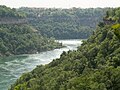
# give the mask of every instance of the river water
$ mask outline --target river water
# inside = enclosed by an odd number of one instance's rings
[[[49,51],[38,53],[40,54],[31,54],[25,55],[13,56],[2,58],[0,58],[0,90],[7,90],[10,86],[12,84],[16,81],[16,79],[20,77],[22,74],[23,73],[28,72],[32,70],[33,70],[37,65],[44,64],[42,65],[47,64],[50,62],[54,59],[59,58],[61,54],[63,51],[76,50],[78,46],[80,46],[82,44],[82,40],[57,40],[60,42],[65,46],[67,47],[62,48]]]

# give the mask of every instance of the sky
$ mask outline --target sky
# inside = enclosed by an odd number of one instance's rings
[[[5,5],[12,8],[15,7],[13,8],[26,7],[40,7],[51,8],[55,7],[53,8],[70,8],[74,7],[87,8],[91,8],[102,7],[100,8],[107,7],[120,7],[120,0],[0,0],[0,5]]]

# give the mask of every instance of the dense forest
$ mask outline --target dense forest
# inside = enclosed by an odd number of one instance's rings
[[[105,18],[104,16],[104,21],[98,24],[97,29],[87,40],[87,41],[82,42],[84,43],[79,47],[77,51],[73,51],[63,52],[60,58],[54,60],[50,63],[44,66],[42,65],[37,66],[34,70],[28,73],[24,74],[17,80],[15,84],[12,85],[10,90],[120,90],[120,8],[114,8],[116,9],[111,9],[107,12]]]
[[[0,5],[0,19],[3,18],[8,18],[6,17],[13,18],[25,18],[26,16],[27,15],[23,12],[19,12],[14,8],[12,8],[12,9],[3,5]]]
[[[22,11],[26,13],[27,14],[27,18],[30,24],[38,30],[41,34],[41,35],[49,37],[53,37],[57,39],[85,39],[89,37],[95,29],[99,21],[102,21],[102,18],[105,13],[107,9],[108,8],[91,8],[87,9],[75,8],[68,9],[46,8],[28,8],[23,7],[23,8],[18,9],[18,11]]]
[[[18,20],[22,18],[26,19],[25,18],[26,14],[22,12],[23,13],[15,11],[15,9],[11,9],[5,6],[0,6],[0,56],[8,56],[13,54],[13,55],[34,53],[43,51],[48,50],[49,50],[61,47],[61,44],[60,44],[56,42],[55,42],[53,38],[49,39],[45,37],[44,37],[38,33],[36,29],[35,29],[31,26],[28,24],[23,24],[25,23],[21,24],[20,22],[20,24],[16,24],[16,22],[18,23]],[[9,22],[9,20],[11,19],[12,17],[12,19],[15,23],[11,22]],[[7,21],[6,18],[9,18]],[[7,24],[8,21],[10,24]],[[4,23],[4,24],[2,23],[3,21]]]

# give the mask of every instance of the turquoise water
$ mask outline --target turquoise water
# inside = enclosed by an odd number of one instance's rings
[[[80,46],[82,42],[81,41],[83,40],[59,40],[59,42],[63,43],[64,47],[65,46],[67,47],[62,48],[49,51],[38,53],[40,54],[34,54],[22,55],[16,56],[4,57],[0,58],[0,90],[7,90],[10,86],[12,84],[16,81],[16,79],[20,77],[23,73],[28,72],[32,70],[33,70],[37,65],[44,64],[42,65],[47,64],[50,62],[54,59],[59,58],[62,52],[65,51],[72,50],[76,50],[78,46]]]

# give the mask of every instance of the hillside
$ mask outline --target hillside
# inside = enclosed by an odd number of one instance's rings
[[[38,33],[36,29],[33,28],[33,27],[26,23],[24,21],[26,18],[25,16],[26,14],[22,12],[18,12],[14,9],[11,9],[5,6],[0,6],[0,56],[18,55],[21,54],[28,54],[35,53],[43,51],[50,50],[52,49],[61,47],[61,44],[58,43],[53,40],[55,39],[49,39],[45,37],[44,37]],[[21,21],[22,19],[23,21]]]
[[[23,12],[19,11],[19,12],[14,8],[12,8],[12,9],[3,5],[0,5],[0,25],[3,24],[23,24],[27,23],[26,16],[27,15]]]
[[[118,13],[120,14],[120,8],[112,9],[106,13],[108,14],[104,17],[104,22],[99,23],[97,27],[97,29],[93,34],[88,40],[83,42],[82,46],[79,47],[77,51],[75,51],[63,52],[63,53],[59,59],[54,60],[50,63],[44,66],[42,65],[38,66],[32,71],[28,73],[24,74],[18,79],[14,85],[12,85],[10,90],[120,90],[120,36],[120,15],[117,15]],[[113,18],[116,17],[116,19],[114,19],[114,24],[112,19]],[[107,24],[106,21],[110,21]]]
[[[68,9],[52,8],[28,8],[23,7],[23,8],[18,9],[18,11],[22,11],[26,13],[27,14],[27,18],[30,24],[38,30],[41,34],[41,35],[49,37],[53,37],[57,39],[85,39],[89,37],[95,29],[99,21],[102,21],[102,18],[105,13],[105,10],[106,12],[107,8],[91,8],[87,9],[75,8]]]
[[[23,18],[27,17],[25,16],[27,15],[23,12],[19,12],[14,8],[12,8],[12,9],[3,5],[0,5],[0,19],[5,17],[8,18],[6,17],[13,18],[20,18],[18,19]]]

